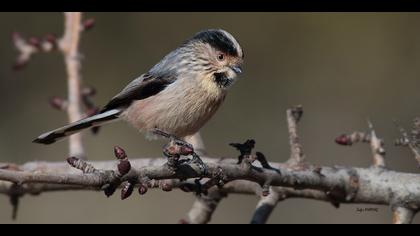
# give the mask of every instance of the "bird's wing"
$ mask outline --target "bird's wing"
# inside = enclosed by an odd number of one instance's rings
[[[144,99],[157,94],[166,88],[170,84],[174,82],[176,78],[167,76],[155,77],[150,74],[146,73],[129,83],[122,91],[112,98],[110,102],[102,109],[101,113],[108,111],[112,109],[126,107],[130,105],[133,101],[140,100]]]

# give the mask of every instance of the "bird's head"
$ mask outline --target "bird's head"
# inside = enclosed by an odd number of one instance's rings
[[[196,70],[206,74],[201,78],[206,79],[210,79],[219,87],[223,89],[229,88],[235,81],[239,73],[242,73],[242,65],[244,57],[243,51],[237,40],[229,33],[224,30],[218,29],[212,29],[199,32],[184,44],[184,47],[192,51],[191,63],[195,65]]]

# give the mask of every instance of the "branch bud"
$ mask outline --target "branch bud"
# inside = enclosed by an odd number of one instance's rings
[[[95,19],[91,18],[84,20],[82,24],[82,27],[84,31],[86,31],[92,29],[95,25]]]
[[[124,149],[118,146],[115,146],[114,149],[114,154],[117,159],[121,160],[127,158],[127,157],[126,153]]]
[[[126,182],[125,184],[124,182],[121,192],[121,200],[124,200],[131,196],[132,193],[134,189],[134,184],[130,182]]]
[[[349,146],[353,145],[352,144],[351,138],[348,135],[344,134],[340,136],[335,139],[335,142],[340,145]]]
[[[139,188],[138,191],[140,195],[143,195],[147,193],[148,189],[149,188],[145,185],[141,183]]]

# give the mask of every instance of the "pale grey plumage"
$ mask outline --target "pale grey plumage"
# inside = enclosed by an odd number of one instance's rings
[[[232,84],[240,70],[243,58],[243,51],[233,36],[223,30],[206,30],[200,32],[164,57],[161,61],[151,68],[149,72],[132,81],[103,108],[100,114],[93,116],[41,135],[34,142],[46,144],[50,144],[81,130],[106,123],[121,118],[140,130],[147,131],[158,128],[179,137],[190,135],[198,131],[212,116],[224,100],[227,88]]]

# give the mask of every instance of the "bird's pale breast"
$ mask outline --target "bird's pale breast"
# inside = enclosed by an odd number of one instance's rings
[[[141,100],[136,101],[122,114],[122,118],[139,130],[148,132],[156,128],[180,137],[184,137],[196,133],[214,114],[223,102],[226,92],[219,88],[212,82],[206,79],[202,80],[190,81],[179,79],[157,95]]]

